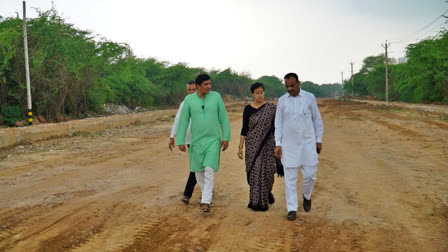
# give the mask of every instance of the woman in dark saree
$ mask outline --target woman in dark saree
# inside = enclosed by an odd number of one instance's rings
[[[274,175],[276,172],[276,160],[273,153],[275,147],[274,132],[274,122],[276,106],[270,103],[265,102],[264,97],[264,85],[261,83],[256,83],[251,86],[252,95],[254,98],[253,103],[246,106],[243,113],[243,125],[241,133],[238,156],[241,160],[243,157],[243,147],[245,142],[245,159],[247,180],[250,188],[249,202],[248,207],[255,211],[264,211],[268,210],[268,204],[274,203],[274,197],[271,192],[273,187],[274,179]]]

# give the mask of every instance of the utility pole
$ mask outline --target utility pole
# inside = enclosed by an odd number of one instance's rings
[[[26,80],[27,92],[28,112],[27,111],[29,125],[33,125],[32,110],[31,94],[30,85],[30,79],[29,66],[28,51],[27,36],[26,15],[26,3],[27,2],[23,1],[23,29],[24,43],[25,63]]]
[[[351,81],[352,91],[351,96],[353,97],[354,96],[353,87],[353,64],[355,63],[351,62],[350,61],[351,67]]]
[[[387,43],[387,39],[386,42],[384,45],[382,45],[385,50],[385,99],[387,103],[389,101],[388,96],[388,47],[390,47],[390,43]]]

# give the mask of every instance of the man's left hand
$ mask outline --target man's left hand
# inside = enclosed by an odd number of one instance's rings
[[[185,145],[179,145],[178,147],[180,151],[185,152],[186,152],[186,148]]]
[[[175,141],[174,143],[174,138],[170,138],[169,145],[169,149],[172,151],[174,147]]]
[[[222,152],[223,151],[224,151],[228,148],[229,142],[230,141],[221,141]]]
[[[316,143],[316,150],[319,155],[322,150],[322,143]]]

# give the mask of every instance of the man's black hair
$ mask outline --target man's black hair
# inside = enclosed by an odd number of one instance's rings
[[[202,85],[203,82],[209,80],[210,80],[210,76],[206,74],[202,74],[204,73],[200,74],[196,77],[195,81],[196,85]]]
[[[195,84],[195,81],[194,80],[190,80],[190,82],[189,80],[187,84],[190,85]]]
[[[258,87],[262,87],[264,92],[265,89],[264,84],[260,83],[261,82],[257,82],[253,84],[252,84],[250,88],[252,94],[254,93],[255,89],[260,88]]]
[[[296,79],[298,82],[299,80],[298,75],[295,73],[289,73],[284,76],[285,81],[286,79],[290,79],[292,77]]]

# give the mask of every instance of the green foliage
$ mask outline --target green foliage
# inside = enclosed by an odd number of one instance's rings
[[[222,71],[211,71],[210,76],[212,80],[213,89],[223,94],[230,94],[234,95],[238,97],[247,97],[250,93],[250,87],[255,81],[250,78],[248,74],[240,74],[236,72],[229,68]]]
[[[18,70],[15,65],[11,64],[11,62],[20,61],[20,52],[22,49],[15,45],[23,45],[21,20],[14,18],[7,18],[0,21],[0,32],[3,36],[0,36],[0,106],[6,106],[10,104],[22,104],[26,101],[17,93],[22,89],[23,85],[19,85],[13,78],[18,74],[14,72]],[[19,70],[23,70],[23,68]]]
[[[105,80],[102,79],[95,83],[93,87],[92,88],[88,90],[87,94],[88,102],[88,107],[93,110],[96,111],[100,111],[102,110],[104,105],[108,100],[109,97],[113,97],[113,92],[112,90]]]
[[[23,119],[21,108],[18,106],[12,105],[14,106],[4,106],[2,107],[2,111],[3,121],[7,123],[10,126],[15,125],[13,124],[17,121],[22,121]]]
[[[270,98],[277,98],[283,95],[286,91],[284,84],[283,84],[281,79],[280,79],[275,76],[263,76],[256,80],[256,82],[264,83],[265,87],[265,97]]]
[[[353,89],[351,79],[344,83],[344,91],[351,96],[352,90],[354,95],[361,96],[365,96],[370,95],[375,96],[379,94],[384,94],[384,59],[384,55],[380,55],[376,56],[370,56],[364,59],[362,67],[359,72],[353,75]],[[377,68],[383,68],[382,72]]]
[[[88,110],[100,110],[105,102],[114,102],[132,107],[137,105],[149,107],[153,105],[154,98],[151,94],[157,87],[146,78],[146,72],[142,60],[135,58],[129,46],[104,40],[96,41],[90,32],[76,29],[72,25],[66,23],[53,9],[45,12],[39,12],[38,18],[28,20],[28,36],[31,82],[33,102],[33,107],[39,113],[45,114],[47,119],[54,120],[58,114],[71,114],[76,117]],[[24,73],[24,58],[21,20],[17,18],[11,18],[0,21],[0,32],[5,31],[5,35],[0,37],[0,105],[7,105],[13,104],[23,107],[26,103],[26,89]]]
[[[423,102],[427,103],[438,102],[447,103],[448,89],[447,81],[448,79],[448,32],[446,31],[441,33],[438,37],[431,39],[424,40],[418,43],[409,45],[407,48],[407,55],[408,61],[405,69],[398,68],[398,73],[407,78],[402,79],[398,79],[396,89],[399,91],[407,93],[402,99],[402,100],[410,102]]]
[[[145,76],[145,71],[141,63],[142,61],[132,56],[127,57],[119,60],[113,66],[105,79],[108,88],[110,88],[111,94],[108,98],[111,103],[123,104],[129,107],[143,106],[148,107],[152,106],[153,100],[150,93],[156,89],[155,85],[150,82]]]
[[[265,97],[270,98],[279,97],[287,92],[282,80],[275,76],[263,76],[254,81],[248,74],[236,72],[230,68],[208,71],[202,68],[192,68],[184,63],[172,64],[152,58],[141,59],[136,57],[129,46],[98,38],[90,32],[78,29],[58,15],[55,9],[47,11],[38,11],[38,18],[28,19],[28,38],[32,99],[34,112],[45,115],[48,120],[55,120],[60,114],[69,114],[76,118],[82,118],[90,110],[102,111],[105,103],[122,104],[132,108],[138,106],[150,107],[178,105],[186,95],[186,83],[190,80],[194,80],[198,73],[208,73],[212,79],[212,88],[222,94],[242,98],[250,96],[250,85],[258,81],[265,85]],[[389,92],[391,99],[414,102],[437,102],[448,103],[447,53],[448,49],[448,31],[442,31],[439,36],[407,46],[408,63],[397,64],[390,58],[389,77]],[[24,59],[22,21],[17,17],[12,18],[0,18],[0,84],[0,104],[3,114],[8,114],[5,120],[21,119],[22,114],[18,112],[26,107],[27,97],[24,69]],[[366,57],[360,71],[353,76],[353,90],[356,95],[369,95],[384,99],[384,55]],[[339,83],[318,85],[309,81],[303,81],[301,88],[311,92],[318,97],[326,97],[341,95],[342,87]],[[347,95],[352,92],[351,80],[345,80],[343,88]]]
[[[314,83],[310,81],[305,81],[301,83],[301,89],[312,93],[317,97],[326,97],[341,96],[342,94],[342,85],[338,83],[331,84],[327,84],[319,85]]]
[[[406,54],[407,62],[398,64],[394,59],[389,59],[388,76],[388,91],[390,100],[398,100],[408,102],[441,103],[448,104],[448,33],[445,29],[438,36],[426,39],[414,44],[408,44]],[[353,89],[354,95],[365,96],[365,95],[372,96],[385,100],[385,74],[384,55],[370,56],[364,59],[362,67],[359,72],[353,75]],[[344,81],[344,91],[349,95],[352,91],[351,80]]]

